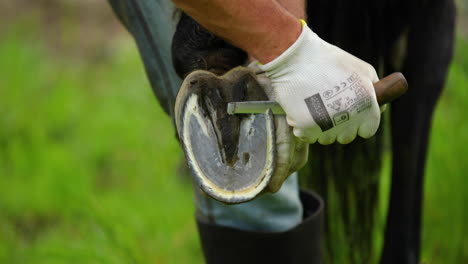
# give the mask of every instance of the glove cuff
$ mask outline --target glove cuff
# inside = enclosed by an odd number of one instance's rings
[[[260,68],[264,71],[266,71],[268,76],[272,75],[280,69],[278,68],[284,68],[281,66],[285,66],[289,65],[291,60],[293,60],[300,51],[304,49],[303,46],[310,46],[310,39],[319,39],[319,37],[309,28],[304,20],[300,20],[303,27],[301,33],[296,41],[286,50],[279,56],[272,61],[268,63],[264,64],[258,63]]]

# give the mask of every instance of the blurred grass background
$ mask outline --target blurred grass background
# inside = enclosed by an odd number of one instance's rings
[[[178,146],[170,119],[164,114],[156,102],[144,74],[143,67],[133,41],[115,19],[105,1],[84,0],[80,1],[54,0],[26,1],[0,1],[0,263],[202,263],[202,256],[193,219],[192,191],[190,186],[178,172],[183,155]],[[466,119],[468,102],[468,51],[466,15],[460,11],[456,53],[445,90],[436,110],[430,146],[425,187],[423,243],[422,263],[468,263],[468,123]],[[388,191],[388,168],[382,183]]]

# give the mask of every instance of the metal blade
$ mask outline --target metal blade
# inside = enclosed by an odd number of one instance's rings
[[[244,102],[232,102],[228,104],[227,109],[228,114],[232,115],[235,114],[262,114],[266,112],[266,110],[270,109],[274,115],[285,115],[285,113],[281,106],[277,102],[273,101],[246,101]]]

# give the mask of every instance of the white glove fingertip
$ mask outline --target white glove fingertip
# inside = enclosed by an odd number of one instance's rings
[[[283,183],[287,178],[272,177],[272,178],[269,184],[268,185],[268,191],[272,193],[276,193],[281,187]],[[282,168],[284,169],[280,169],[275,172],[275,175],[285,175],[286,171],[286,169]]]
[[[304,130],[298,128],[294,128],[293,130],[293,134],[300,140],[304,142],[306,142],[312,144],[316,142],[317,140],[317,138],[315,137],[311,137],[306,135],[308,134],[304,132]]]
[[[340,134],[337,138],[337,141],[341,144],[348,144],[352,142],[356,138],[357,134],[357,129],[353,129],[351,133],[344,133]]]
[[[290,168],[290,173],[297,171],[303,167],[307,163],[308,159],[308,154],[309,146],[306,142],[302,142],[298,141],[296,143],[295,151],[293,159],[293,162]]]
[[[318,142],[322,145],[329,145],[335,142],[337,137],[336,136],[335,134],[330,134],[324,133],[318,140]]]
[[[375,118],[371,118],[366,122],[359,127],[358,134],[361,137],[366,139],[372,137],[377,131],[379,126],[380,120],[380,114]]]
[[[380,108],[380,113],[384,113],[386,111],[387,107],[388,104],[383,104],[385,105],[381,105]]]

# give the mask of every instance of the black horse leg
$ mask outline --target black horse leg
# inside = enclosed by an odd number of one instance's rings
[[[424,172],[428,140],[430,132],[433,111],[444,84],[449,64],[451,60],[453,51],[455,6],[452,0],[443,0],[439,1],[429,1],[413,10],[417,10],[411,17],[409,22],[407,45],[407,54],[404,64],[403,72],[409,83],[409,91],[407,95],[392,104],[391,112],[393,160],[391,195],[385,235],[384,248],[381,259],[381,263],[415,264],[419,262],[422,205]]]
[[[174,68],[179,76],[183,79],[186,75],[195,70],[206,70],[221,75],[229,70],[246,62],[247,58],[247,54],[242,50],[231,45],[207,30],[190,17],[179,10],[180,17],[172,43],[172,57]]]

